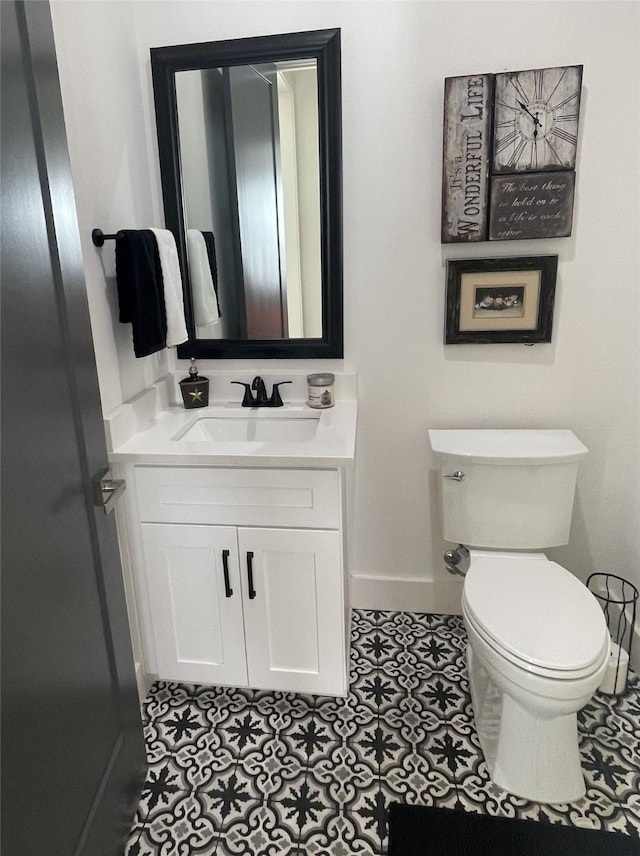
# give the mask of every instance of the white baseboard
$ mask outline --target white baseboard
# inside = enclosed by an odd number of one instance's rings
[[[142,705],[146,696],[150,689],[155,679],[154,676],[145,673],[142,664],[139,662],[135,662],[135,673],[140,703]]]
[[[351,607],[364,609],[408,611],[442,614],[461,614],[461,595],[463,582],[462,578],[447,580],[429,580],[413,577],[394,577],[359,575],[352,575],[350,581]]]
[[[631,655],[629,664],[632,670],[638,674],[640,674],[640,628],[637,618],[636,624],[633,628],[630,641],[631,647]],[[624,635],[625,643],[629,638],[626,632]],[[631,616],[629,612],[628,619],[630,622]]]
[[[397,577],[358,575],[352,575],[350,579],[351,606],[355,608],[379,610],[406,611],[441,614],[461,614],[461,596],[463,580],[453,577],[449,580],[428,580],[412,577]],[[635,625],[632,647],[631,667],[636,673],[640,673],[640,621]]]
[[[633,636],[632,649],[630,663],[631,667],[636,673],[640,674],[640,628],[636,626],[634,629]]]

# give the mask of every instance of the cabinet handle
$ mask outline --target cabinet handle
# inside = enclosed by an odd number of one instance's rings
[[[233,591],[230,585],[228,562],[228,559],[230,551],[228,550],[223,550],[222,552],[223,570],[224,576],[225,594],[227,598],[231,597],[233,595]]]
[[[248,591],[249,599],[254,599],[256,596],[256,592],[254,588],[253,573],[253,560],[254,552],[247,552],[247,567],[248,587]]]

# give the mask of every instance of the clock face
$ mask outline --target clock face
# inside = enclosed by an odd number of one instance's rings
[[[567,66],[496,74],[495,95],[493,149],[493,173],[539,172],[544,170],[569,169],[575,168],[582,73],[582,66]]]

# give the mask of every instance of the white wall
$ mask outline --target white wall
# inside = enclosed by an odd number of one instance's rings
[[[88,296],[103,407],[106,413],[135,394],[166,370],[165,354],[139,359],[134,358],[130,325],[118,324],[113,242],[107,242],[102,250],[96,250],[91,241],[91,229],[97,227],[110,234],[120,228],[141,228],[161,222],[161,192],[153,172],[149,169],[146,137],[153,141],[153,117],[142,115],[141,70],[135,37],[133,6],[127,2],[85,2],[52,2],[51,6],[73,179],[87,283]]]
[[[592,451],[580,474],[571,544],[552,554],[584,579],[594,568],[620,573],[640,585],[639,412],[639,322],[640,96],[640,6],[633,2],[401,2],[263,2],[256,0],[189,2],[52,2],[81,231],[85,239],[93,224],[112,229],[162,221],[148,51],[151,46],[330,27],[342,27],[346,361],[283,363],[278,367],[356,369],[359,375],[359,426],[352,570],[357,604],[447,609],[456,605],[442,563],[426,429],[445,426],[570,427]],[[440,245],[440,217],[443,79],[448,75],[584,63],[584,82],[573,237],[569,239],[495,243],[466,247]],[[447,258],[557,253],[560,258],[553,341],[550,345],[443,346],[444,277]],[[85,248],[90,303],[105,411],[113,407],[158,368],[139,368],[131,356],[128,334],[113,323],[112,247],[101,251],[109,277],[106,283],[95,249]],[[274,367],[270,362],[234,363],[251,374]]]

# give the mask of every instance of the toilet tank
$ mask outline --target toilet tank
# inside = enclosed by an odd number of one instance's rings
[[[498,549],[541,549],[568,543],[578,465],[589,451],[570,430],[467,430],[429,430],[429,438],[438,462],[441,524],[444,539],[474,547]]]

